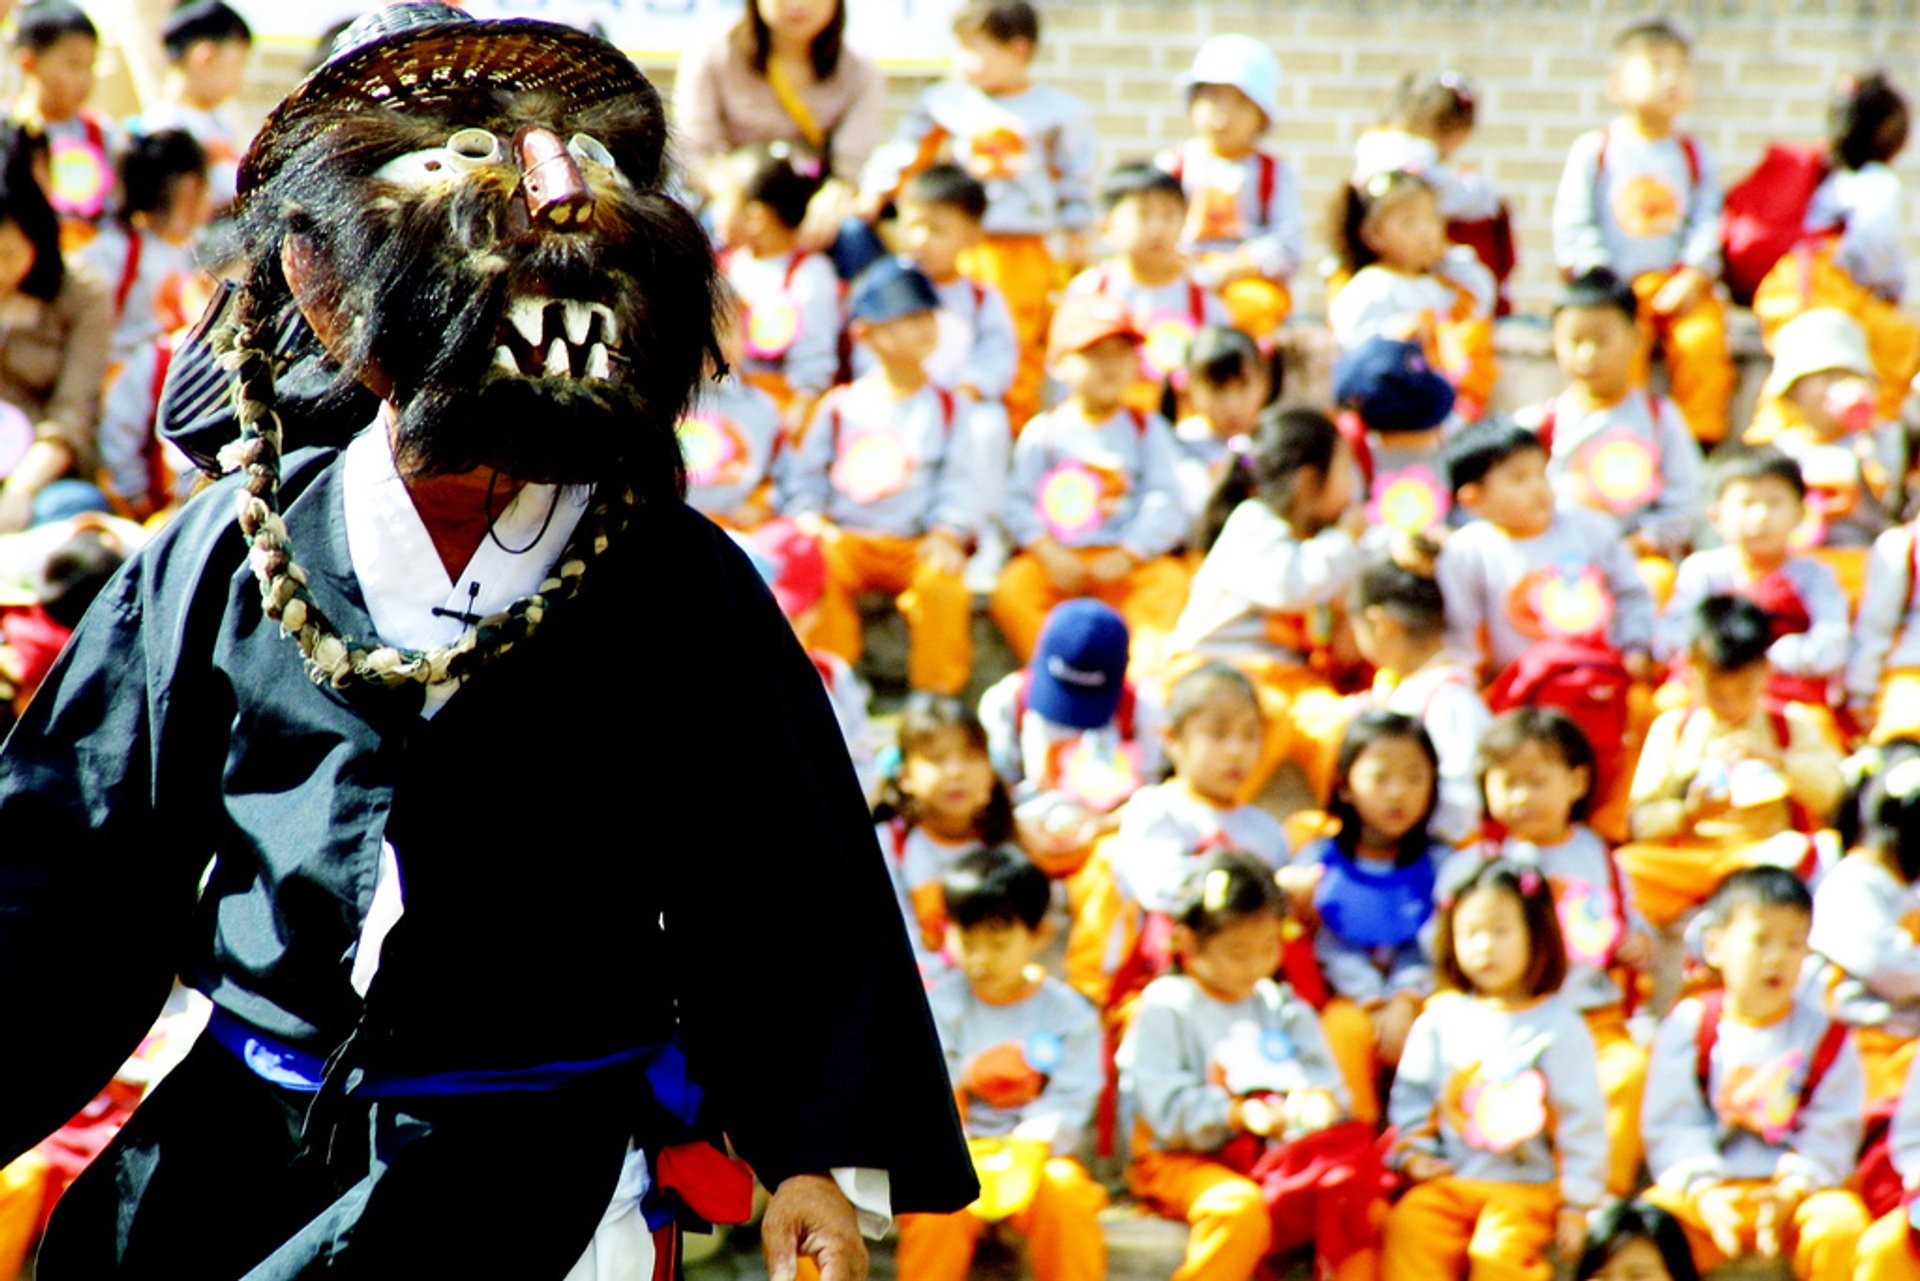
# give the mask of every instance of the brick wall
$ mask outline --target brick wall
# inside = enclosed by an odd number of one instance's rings
[[[1613,31],[1635,16],[1660,10],[1611,0],[1582,5],[1505,0],[1360,0],[1282,4],[1274,0],[1044,0],[1039,76],[1086,99],[1095,110],[1103,167],[1143,157],[1185,135],[1184,103],[1175,84],[1201,40],[1219,32],[1243,32],[1269,40],[1283,63],[1282,114],[1271,137],[1304,176],[1311,231],[1310,258],[1325,251],[1317,233],[1321,214],[1347,170],[1354,138],[1373,121],[1396,80],[1407,71],[1453,68],[1467,74],[1480,89],[1480,124],[1464,155],[1489,173],[1516,216],[1522,259],[1515,300],[1522,311],[1543,312],[1552,295],[1549,208],[1567,147],[1576,134],[1605,120],[1606,47]],[[1913,0],[1719,0],[1675,12],[1695,38],[1696,105],[1685,123],[1712,152],[1727,182],[1747,172],[1769,140],[1819,140],[1830,89],[1840,73],[1884,65],[1912,92],[1920,92],[1920,4]],[[249,97],[262,111],[293,79],[291,58],[262,51]],[[1897,162],[1909,189],[1910,254],[1920,259],[1920,143]],[[894,76],[889,81],[889,110],[896,117],[928,81],[922,76]],[[1302,280],[1299,310],[1313,314],[1323,305],[1317,282]],[[670,92],[671,67],[648,68]]]

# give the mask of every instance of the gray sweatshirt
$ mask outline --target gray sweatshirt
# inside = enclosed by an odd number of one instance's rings
[[[1314,1089],[1332,1093],[1343,1109],[1349,1105],[1345,1085],[1324,1039],[1314,1010],[1282,984],[1263,979],[1248,999],[1229,1003],[1214,998],[1189,976],[1174,973],[1155,980],[1142,992],[1136,1017],[1118,1053],[1122,1087],[1151,1133],[1151,1145],[1158,1150],[1213,1151],[1236,1137],[1228,1119],[1233,1101],[1247,1095]]]
[[[1794,1104],[1829,1017],[1811,1005],[1797,1000],[1785,1018],[1764,1026],[1749,1025],[1722,1013],[1703,1097],[1698,1077],[1698,1032],[1703,1007],[1697,999],[1682,1001],[1661,1023],[1655,1039],[1641,1115],[1649,1170],[1658,1185],[1679,1192],[1701,1183],[1735,1179],[1773,1180],[1791,1177],[1814,1190],[1837,1187],[1853,1172],[1862,1134],[1865,1097],[1861,1064],[1851,1038],[1795,1120]]]
[[[1598,1205],[1603,1195],[1606,1160],[1605,1107],[1595,1065],[1595,1045],[1577,1008],[1555,993],[1516,1007],[1457,992],[1444,992],[1432,999],[1410,1030],[1390,1096],[1387,1119],[1400,1133],[1399,1161],[1418,1151],[1448,1161],[1454,1178],[1521,1184],[1559,1183],[1563,1205],[1584,1208]]]
[[[1102,1032],[1094,1007],[1055,978],[1041,977],[1028,994],[1002,1005],[977,998],[963,973],[951,972],[936,982],[928,993],[928,1002],[945,1055],[950,1079],[965,1098],[965,1130],[970,1137],[997,1138],[1019,1133],[1049,1142],[1055,1155],[1070,1156],[1079,1148],[1103,1087]],[[990,1068],[996,1085],[982,1094],[971,1087],[980,1080],[969,1071],[977,1066]],[[1032,1074],[1025,1082],[1003,1069],[1015,1061]]]

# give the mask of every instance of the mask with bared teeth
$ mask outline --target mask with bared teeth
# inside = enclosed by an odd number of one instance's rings
[[[283,323],[296,309],[319,335],[340,379],[371,387],[396,408],[399,465],[409,474],[447,474],[489,469],[520,480],[577,483],[624,481],[643,497],[678,493],[683,473],[673,428],[715,343],[713,258],[698,222],[663,188],[664,117],[657,93],[624,56],[601,40],[551,23],[476,21],[438,4],[402,5],[401,30],[356,45],[350,28],[336,54],[271,115],[242,167],[240,216],[251,268],[245,286],[250,315]]]

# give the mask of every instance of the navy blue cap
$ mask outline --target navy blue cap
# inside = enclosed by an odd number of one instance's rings
[[[932,282],[908,257],[884,257],[873,263],[851,285],[847,304],[849,318],[870,322],[888,321],[911,315],[939,310],[939,299]]]
[[[1094,599],[1078,598],[1063,602],[1048,614],[1029,668],[1028,706],[1051,722],[1082,730],[1096,729],[1111,722],[1122,698],[1129,655],[1129,634],[1125,622],[1114,609]]]
[[[1419,344],[1376,336],[1338,358],[1334,372],[1334,403],[1355,410],[1369,429],[1383,433],[1427,431],[1443,422],[1454,407],[1455,391],[1446,378],[1432,368]]]

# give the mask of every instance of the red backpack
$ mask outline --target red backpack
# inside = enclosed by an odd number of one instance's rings
[[[1714,1110],[1710,1085],[1712,1055],[1715,1047],[1724,1003],[1724,992],[1717,989],[1702,993],[1697,999],[1702,1011],[1695,1038],[1696,1061],[1695,1066],[1696,1084],[1709,1111]],[[1797,1125],[1800,1116],[1845,1047],[1850,1028],[1839,1020],[1831,1020],[1814,1050],[1795,1100],[1793,1117],[1790,1125]]]
[[[1527,704],[1561,710],[1578,725],[1594,752],[1596,776],[1591,794],[1602,797],[1623,766],[1628,718],[1628,692],[1632,682],[1619,653],[1601,641],[1565,638],[1547,638],[1536,641],[1498,676],[1486,693],[1487,706],[1496,714]]]
[[[1773,143],[1753,171],[1725,192],[1721,231],[1725,279],[1735,303],[1750,307],[1757,287],[1776,263],[1805,237],[1804,220],[1814,193],[1831,170],[1824,148]]]

